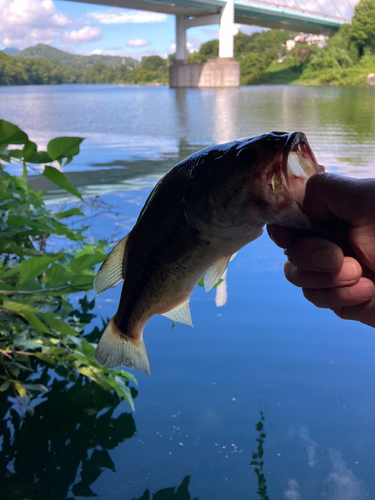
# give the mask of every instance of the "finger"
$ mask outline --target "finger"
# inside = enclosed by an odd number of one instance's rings
[[[292,229],[276,225],[272,225],[268,224],[267,229],[268,234],[274,243],[278,246],[282,248],[288,248],[292,245],[295,240],[297,236],[297,232]]]
[[[344,256],[342,251],[338,245],[330,241],[317,238],[302,238],[295,241],[293,245],[285,251],[289,261],[297,267],[305,271],[322,272],[332,272],[340,269],[343,263]]]
[[[352,285],[360,279],[362,272],[361,266],[359,264],[356,260],[349,257],[345,257],[342,267],[337,271],[332,273],[318,272],[304,271],[287,261],[284,266],[284,272],[286,277],[293,285],[307,289],[317,289],[334,288]]]
[[[334,308],[333,310],[338,317],[342,319],[358,321],[368,325],[375,328],[375,295],[371,299],[361,304],[353,306],[342,307]]]
[[[303,288],[303,293],[306,299],[313,303],[316,307],[334,309],[357,305],[365,302],[372,298],[375,294],[375,287],[373,282],[365,278],[361,278],[354,285],[335,288],[319,289],[311,289]]]

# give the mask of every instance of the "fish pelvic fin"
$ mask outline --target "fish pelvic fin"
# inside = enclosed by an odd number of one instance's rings
[[[102,366],[106,365],[109,368],[114,368],[122,365],[133,369],[138,368],[143,371],[146,375],[150,375],[150,364],[148,354],[143,340],[137,342],[127,337],[119,331],[112,318],[109,322],[100,340],[96,349],[95,356],[96,361]]]
[[[236,256],[236,253],[231,256],[227,256],[222,258],[217,262],[210,268],[209,268],[204,277],[204,281],[205,291],[207,292],[213,288],[216,283],[220,280],[225,271],[227,267],[229,262]]]
[[[189,299],[183,303],[175,308],[163,314],[162,315],[174,321],[186,324],[187,325],[193,327],[193,325],[190,310]]]
[[[94,280],[94,289],[97,294],[100,294],[109,288],[114,286],[124,279],[124,257],[126,249],[127,240],[129,235],[128,235],[118,243],[117,243],[100,267]]]

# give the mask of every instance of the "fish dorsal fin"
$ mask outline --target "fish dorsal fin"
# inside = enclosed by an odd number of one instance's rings
[[[129,235],[128,235],[115,246],[102,264],[98,271],[94,281],[94,289],[97,294],[100,294],[109,288],[114,286],[124,279],[124,273],[123,264],[127,241]]]
[[[216,283],[220,280],[225,271],[227,267],[229,262],[235,257],[236,253],[230,257],[226,256],[221,259],[217,262],[210,268],[209,268],[204,277],[204,284],[206,292],[212,289]]]
[[[166,313],[162,314],[164,316],[174,321],[186,324],[187,325],[193,327],[191,316],[189,303],[189,299],[183,303],[170,311]]]

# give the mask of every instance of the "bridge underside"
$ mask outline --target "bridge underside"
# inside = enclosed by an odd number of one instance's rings
[[[283,29],[299,32],[301,31],[318,34],[323,33],[329,33],[337,30],[345,21],[341,19],[295,11],[279,7],[274,7],[269,5],[255,4],[248,2],[235,0],[234,5],[234,22],[240,24],[251,25],[268,28]],[[154,1],[144,0],[73,0],[82,3],[94,4],[163,13],[174,15],[181,15],[187,17],[199,17],[214,14],[218,14],[226,4],[226,0],[171,0],[171,2],[155,0]]]

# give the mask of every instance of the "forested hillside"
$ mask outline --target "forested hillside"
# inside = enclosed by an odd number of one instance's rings
[[[37,44],[36,46],[25,49],[20,52],[17,57],[43,59],[52,62],[72,67],[76,69],[85,70],[90,68],[98,63],[102,64],[106,66],[115,67],[125,65],[133,67],[137,66],[139,62],[130,57],[111,56],[99,55],[91,55],[87,56],[81,55],[71,54],[43,44]]]

